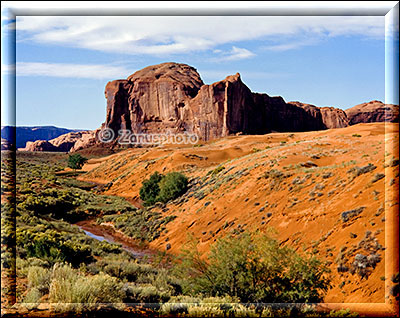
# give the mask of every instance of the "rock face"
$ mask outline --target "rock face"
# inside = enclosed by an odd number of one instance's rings
[[[82,134],[82,136],[76,140],[72,147],[68,151],[73,152],[88,148],[96,144],[97,139],[96,138],[99,129],[96,130],[87,132]]]
[[[345,111],[347,115],[350,125],[361,123],[376,122],[399,122],[399,105],[385,104],[380,101],[375,100],[370,102],[357,105]]]
[[[136,133],[149,132],[155,132],[159,128],[165,132],[172,129],[181,128],[183,118],[187,117],[188,105],[189,100],[196,96],[203,83],[198,73],[194,68],[184,64],[168,63],[151,66],[145,68],[128,77],[127,80],[117,80],[107,83],[105,90],[105,95],[107,99],[107,105],[106,126],[112,129],[117,133],[119,129],[129,129]]]
[[[186,130],[198,134],[202,140],[208,140],[240,132],[247,133],[266,133],[269,129],[263,122],[262,118],[257,115],[259,108],[257,104],[254,100],[251,92],[248,88],[241,80],[239,74],[228,77],[221,81],[208,85],[203,85],[200,89],[196,97],[189,101],[181,124]]]
[[[336,112],[327,110],[322,112],[317,106],[302,104],[286,103],[282,97],[271,97],[266,94],[252,93],[248,87],[242,82],[238,73],[210,85],[204,85],[197,71],[192,67],[184,64],[170,63],[164,63],[147,67],[130,76],[125,80],[117,80],[107,83],[105,91],[107,102],[107,114],[104,126],[110,128],[117,134],[119,129],[128,129],[135,133],[172,133],[181,132],[196,133],[201,139],[206,140],[214,139],[236,133],[253,134],[263,134],[273,131],[298,131],[317,130],[335,127],[344,127],[340,119],[330,119],[331,112],[341,118]]]
[[[24,148],[20,148],[20,150],[25,151],[48,151],[52,152],[54,151],[58,151],[58,148],[48,141],[44,140],[38,140],[36,141],[30,141],[26,142],[26,147]]]
[[[342,110],[334,107],[321,107],[320,109],[322,117],[322,120],[327,129],[336,128],[341,128],[346,127],[350,124],[349,123],[346,113]]]
[[[226,77],[225,79],[206,86],[195,68],[185,64],[165,63],[147,67],[134,73],[127,78],[108,82],[105,88],[105,96],[107,100],[106,121],[102,124],[102,128],[111,128],[117,137],[120,129],[127,129],[134,133],[193,133],[205,141],[239,133],[246,134],[263,134],[274,131],[287,132],[296,132],[340,128],[363,122],[386,121],[398,122],[399,114],[399,105],[386,105],[378,101],[358,105],[345,111],[332,107],[320,107],[299,102],[286,103],[281,96],[273,97],[266,94],[253,93],[242,81],[239,73]],[[92,147],[112,149],[118,148],[118,142],[102,143],[95,138],[99,130],[88,132],[72,132],[46,142],[38,141],[27,144],[26,150],[35,151],[77,151]]]
[[[305,110],[309,114],[316,119],[322,124],[322,128],[318,129],[324,129],[341,128],[346,127],[349,125],[346,113],[342,110],[337,108],[331,107],[318,107],[314,105],[302,103],[297,101],[288,103],[301,108]]]
[[[65,134],[53,139],[48,141],[44,140],[39,140],[31,142],[28,141],[25,148],[19,150],[26,151],[41,151],[64,152],[68,152],[72,149],[77,149],[77,150],[95,143],[95,131],[83,131],[81,132],[72,132]]]

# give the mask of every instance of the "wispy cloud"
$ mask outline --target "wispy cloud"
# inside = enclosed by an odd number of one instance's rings
[[[208,60],[216,62],[230,61],[246,59],[250,58],[255,56],[255,54],[247,49],[234,46],[233,46],[231,50],[227,51],[219,50],[215,50],[212,52],[216,55]]]
[[[301,16],[293,17],[262,16],[244,17],[226,16],[222,17],[184,16],[159,16],[155,17],[141,16],[126,16],[122,17],[104,16],[59,16],[55,17],[47,16],[18,16],[17,21],[17,33],[19,41],[32,41],[45,44],[60,45],[114,53],[159,55],[188,53],[209,50],[219,50],[221,45],[258,39],[262,40],[282,36],[295,38],[300,35],[305,36],[331,37],[343,35],[355,35],[372,38],[382,38],[384,34],[384,17],[351,16],[335,17],[305,17]],[[232,58],[247,56],[250,54],[237,47],[242,52],[232,52]],[[285,49],[289,49],[288,43]]]
[[[230,61],[235,60],[245,59],[255,56],[255,54],[248,50],[244,48],[240,48],[233,46],[231,51],[229,52],[227,56],[226,56],[223,58]]]
[[[289,39],[283,40],[281,38],[281,43],[277,44],[273,44],[261,47],[261,50],[267,51],[280,52],[292,50],[296,50],[302,48],[306,46],[314,45],[319,42],[321,41],[321,39],[313,38],[306,38],[308,39],[296,40]]]
[[[43,76],[50,77],[73,78],[101,79],[120,78],[126,78],[131,73],[124,68],[119,66],[78,64],[54,63],[19,62],[16,64],[16,76]]]

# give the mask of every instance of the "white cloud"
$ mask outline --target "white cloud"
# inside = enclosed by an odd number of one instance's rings
[[[33,16],[17,16],[17,33],[19,41],[32,41],[45,44],[60,45],[114,53],[162,55],[221,49],[217,47],[225,44],[235,44],[240,41],[245,41],[258,39],[263,40],[271,38],[290,37],[294,39],[298,36],[330,37],[344,35],[357,35],[365,37],[384,38],[384,17],[362,16],[334,16],[312,17],[298,16],[292,17],[264,16],[160,16]],[[237,56],[245,56],[246,52],[236,52]]]
[[[299,39],[293,40],[281,40],[281,43],[277,44],[268,45],[261,48],[262,50],[279,52],[297,49],[307,46],[314,45],[320,41],[319,39],[310,37],[310,38]]]
[[[16,76],[45,76],[50,77],[73,78],[103,79],[118,78],[126,78],[131,73],[124,68],[119,66],[99,65],[73,64],[59,63],[46,63],[24,62],[17,62],[16,69]]]
[[[248,50],[244,48],[240,48],[233,46],[231,51],[229,52],[227,56],[224,57],[225,60],[229,60],[230,61],[234,60],[245,59],[255,56],[255,54]]]

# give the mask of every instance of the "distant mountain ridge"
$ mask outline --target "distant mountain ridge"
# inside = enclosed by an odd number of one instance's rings
[[[2,141],[9,143],[13,143],[14,140],[16,140],[16,148],[23,148],[26,146],[26,142],[30,141],[43,140],[50,140],[71,132],[79,132],[85,130],[77,129],[70,129],[51,126],[1,126],[1,135]]]

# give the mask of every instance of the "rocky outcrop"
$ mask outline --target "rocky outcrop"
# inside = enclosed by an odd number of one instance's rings
[[[99,129],[93,131],[89,131],[83,134],[82,135],[79,139],[77,139],[69,151],[73,152],[88,148],[95,145],[97,141],[96,137],[99,130]]]
[[[22,151],[40,151],[63,152],[68,152],[72,149],[77,150],[87,147],[95,143],[95,131],[84,131],[80,132],[72,132],[65,134],[53,139],[48,141],[44,140],[39,140],[32,142],[27,142],[25,148],[19,149]]]
[[[283,132],[296,132],[346,127],[350,125],[362,122],[385,121],[398,121],[398,105],[386,105],[378,101],[358,105],[345,111],[332,107],[318,107],[314,105],[297,102],[286,103],[282,97],[252,92],[242,81],[239,73],[226,77],[225,79],[209,85],[204,84],[195,68],[185,64],[171,63],[164,63],[147,67],[134,73],[126,79],[121,79],[108,82],[105,88],[105,95],[107,102],[106,121],[102,124],[102,128],[110,128],[116,137],[121,129],[127,129],[134,133],[195,133],[201,139],[206,141],[238,133],[247,134],[263,134],[274,131]],[[119,146],[115,140],[109,143],[100,143],[96,137],[99,130],[88,132],[75,132],[63,135],[50,141],[29,143],[26,150],[61,151],[77,151],[92,147],[113,149]]]
[[[347,127],[349,125],[346,113],[342,110],[334,107],[318,107],[314,105],[302,103],[297,101],[295,102],[289,102],[289,104],[294,105],[303,109],[314,118],[321,123],[322,129],[326,129],[339,128]]]
[[[385,104],[380,101],[375,100],[370,102],[357,105],[345,111],[347,115],[350,125],[361,123],[378,122],[399,122],[399,105]]]
[[[260,109],[259,105],[254,101],[253,95],[246,85],[242,82],[239,73],[235,75],[229,76],[223,80],[209,85],[203,85],[200,89],[196,97],[189,101],[181,125],[184,129],[197,134],[204,140],[208,140],[240,132],[249,134],[264,133],[268,132],[268,127],[260,116],[258,116]]]
[[[321,120],[321,118],[318,113],[314,113],[313,109],[304,108],[296,106],[291,103],[285,103],[282,97],[269,97],[268,100],[272,100],[272,102],[268,103],[266,109],[268,118],[271,118],[271,124],[273,131],[305,131],[326,129]],[[274,107],[268,107],[268,105],[272,105]],[[267,94],[263,94],[264,96]]]
[[[329,127],[336,125],[329,118],[329,111],[321,112],[318,107],[304,104],[301,106],[285,102],[282,97],[272,97],[266,94],[252,93],[248,87],[243,83],[238,73],[227,77],[223,80],[209,85],[204,85],[198,73],[194,68],[184,64],[170,63],[164,63],[158,65],[150,66],[133,74],[125,80],[117,80],[107,83],[105,91],[107,102],[107,114],[104,126],[112,129],[116,135],[120,129],[130,129],[133,133],[182,132],[196,133],[202,140],[209,140],[237,133],[252,134],[263,134],[273,131],[301,131],[327,129],[322,118],[326,118]]]
[[[134,133],[153,132],[160,130],[164,132],[174,130],[181,128],[181,124],[184,117],[187,117],[188,103],[198,92],[203,83],[198,73],[194,68],[184,64],[168,63],[158,65],[150,66],[135,73],[127,78],[127,80],[117,80],[107,83],[105,90],[105,94],[107,101],[107,105],[106,126],[112,129],[117,133],[119,129],[131,129]]]
[[[322,120],[327,129],[348,127],[349,123],[346,113],[341,109],[340,109],[333,107],[321,107],[320,109],[322,117]]]
[[[46,151],[53,152],[58,151],[58,148],[48,141],[44,140],[39,140],[35,141],[32,141],[34,142],[29,141],[26,143],[26,147],[25,148],[21,148],[18,150],[25,151]]]

